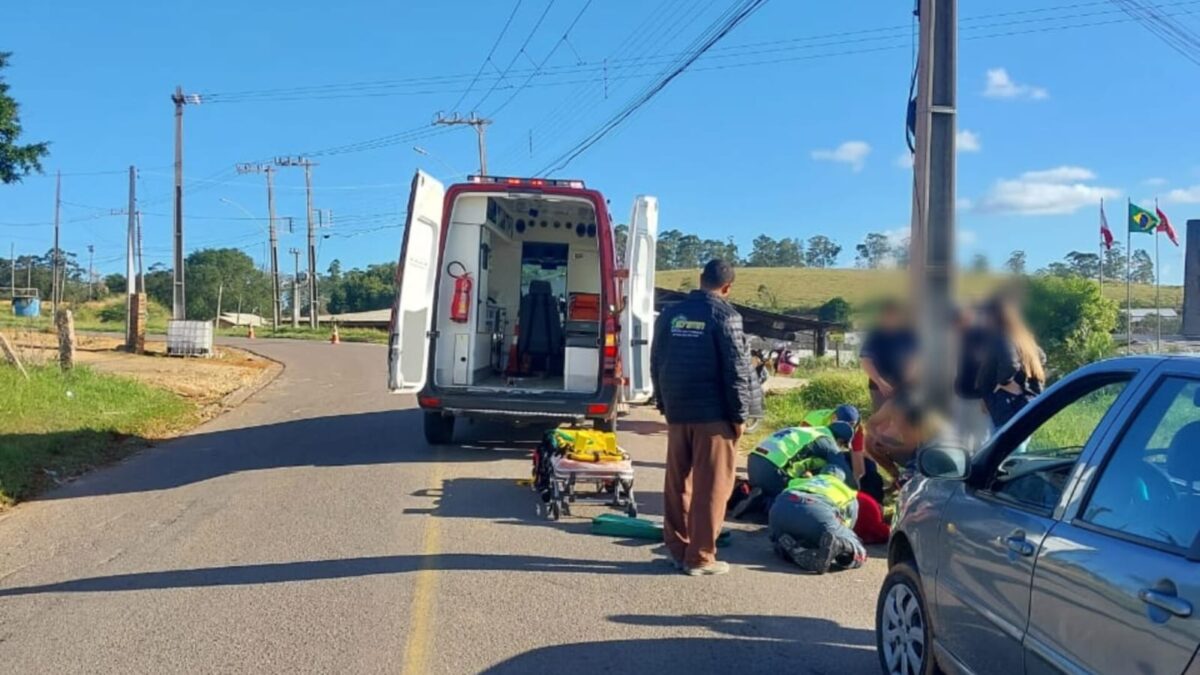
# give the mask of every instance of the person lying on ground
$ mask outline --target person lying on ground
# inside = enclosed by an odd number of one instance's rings
[[[809,573],[824,574],[832,569],[854,569],[862,566],[868,557],[860,538],[853,530],[858,512],[857,491],[846,484],[846,475],[840,467],[829,464],[817,475],[793,479],[782,494],[773,502],[769,514],[770,535],[777,553]]]

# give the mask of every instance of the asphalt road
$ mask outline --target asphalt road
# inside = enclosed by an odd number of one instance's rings
[[[885,565],[875,558],[862,570],[817,577],[802,576],[775,559],[760,528],[741,525],[723,555],[736,569],[724,578],[690,578],[670,572],[657,545],[589,535],[584,517],[552,523],[535,514],[533,494],[515,482],[528,475],[528,446],[503,427],[460,427],[461,446],[433,449],[424,444],[414,399],[385,393],[385,350],[374,345],[258,340],[253,349],[286,365],[279,378],[238,408],[187,435],[88,476],[0,517],[0,664],[13,673],[318,672],[410,673],[531,672],[562,668],[575,672],[745,672],[876,673],[872,610]],[[643,514],[659,515],[665,433],[654,417],[641,412],[625,423],[622,441],[636,459]],[[576,515],[593,515],[603,509],[578,509]]]

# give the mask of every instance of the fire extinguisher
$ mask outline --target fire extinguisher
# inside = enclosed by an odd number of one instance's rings
[[[461,262],[454,261],[447,267],[447,273],[455,279],[450,311],[451,320],[458,323],[468,323],[473,283],[469,273]],[[452,270],[455,265],[462,269],[461,273],[455,274]]]

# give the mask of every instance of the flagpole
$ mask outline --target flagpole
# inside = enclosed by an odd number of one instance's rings
[[[1126,220],[1127,230],[1127,246],[1126,250],[1127,268],[1126,280],[1127,292],[1127,312],[1126,316],[1127,330],[1127,355],[1132,355],[1132,316],[1131,271],[1131,237],[1132,231],[1130,218],[1131,208],[1131,199],[1127,199],[1127,216]]]
[[[1161,269],[1159,259],[1159,234],[1157,226],[1154,233],[1155,241],[1155,299],[1156,315],[1157,319],[1156,324],[1156,353],[1161,353],[1161,309],[1159,296],[1160,292],[1160,283]],[[1158,203],[1156,198],[1155,202],[1156,210],[1156,214],[1159,213]]]
[[[1104,272],[1105,254],[1105,239],[1103,229],[1099,234],[1099,263],[1098,267],[1099,273],[1099,287],[1101,299],[1103,297]],[[1102,197],[1100,203],[1100,209],[1101,223],[1105,224],[1106,219],[1104,213],[1104,202]]]

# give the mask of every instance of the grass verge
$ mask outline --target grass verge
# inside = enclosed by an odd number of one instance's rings
[[[138,441],[161,438],[190,425],[196,414],[195,407],[176,395],[125,378],[98,373],[84,367],[65,373],[53,366],[30,367],[27,382],[15,368],[0,366],[0,505],[9,505],[32,496],[57,482],[80,474],[96,466],[111,462],[136,449]]]
[[[289,326],[282,326],[274,331],[270,327],[256,328],[256,338],[272,338],[328,341],[332,333],[332,326],[324,325],[317,329],[313,329],[305,327],[293,328]],[[356,342],[380,344],[386,344],[388,340],[388,335],[387,331],[370,328],[357,328],[339,327],[339,337],[342,342]],[[237,337],[246,337],[248,330],[244,327],[235,327],[231,328],[222,328],[217,331],[218,335]]]

